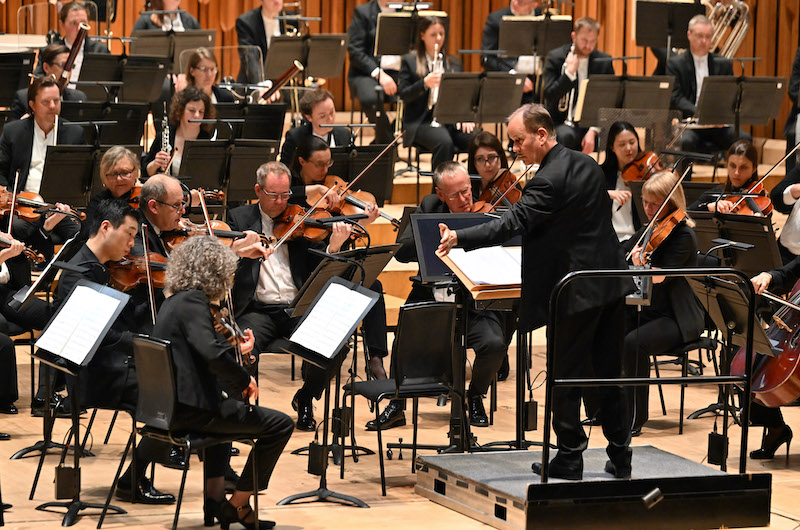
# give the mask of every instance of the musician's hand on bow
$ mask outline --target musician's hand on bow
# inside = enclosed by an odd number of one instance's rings
[[[3,263],[8,260],[21,254],[24,248],[24,243],[12,238],[10,234],[3,233],[2,237],[12,242],[10,246],[1,250],[0,251],[0,263]]]
[[[756,294],[761,294],[768,289],[772,279],[772,276],[767,272],[761,272],[761,273],[750,279],[755,290]]]
[[[350,224],[342,222],[338,222],[333,224],[329,241],[328,250],[329,253],[334,253],[339,251],[344,243],[344,242],[348,240],[352,231],[352,227]]]
[[[612,201],[615,201],[621,206],[628,202],[632,196],[631,192],[626,190],[609,190],[608,193]]]
[[[397,92],[397,86],[393,78],[388,74],[382,70],[379,71],[378,81],[387,96],[394,96]]]
[[[534,85],[532,80],[528,77],[526,77],[524,83],[524,87],[523,92],[525,93],[529,93],[533,91],[534,89]]]
[[[442,72],[429,72],[424,78],[424,86],[427,88],[435,88],[440,86],[442,76]]]
[[[306,186],[306,194],[308,197],[315,196],[324,195],[325,199],[322,204],[323,208],[328,210],[337,208],[340,205],[341,199],[337,193],[332,189],[320,184],[315,184]],[[310,205],[316,202],[316,198],[308,203]]]
[[[586,154],[592,154],[595,150],[597,132],[593,129],[589,129],[586,134],[583,138],[581,144],[582,152]]]
[[[707,205],[707,209],[711,212],[716,212],[724,214],[730,213],[732,211],[734,204],[732,201],[725,200],[721,200],[717,202],[712,202]]]
[[[55,227],[65,216],[65,214],[70,212],[70,208],[68,205],[61,203],[56,203],[55,205],[56,209],[63,213],[50,213],[46,214],[46,218],[43,225],[43,229],[47,232],[52,231]]]
[[[246,389],[242,393],[248,402],[250,399],[257,400],[259,393],[258,385],[253,377],[251,375],[250,381]]]
[[[475,127],[475,123],[473,122],[460,122],[456,124],[456,128],[459,129],[466,134],[471,134]]]
[[[192,189],[189,193],[189,202],[186,206],[187,209],[193,206],[201,205],[201,201],[200,197],[201,192],[197,189]]]
[[[436,255],[440,257],[446,256],[449,252],[457,243],[457,232],[448,228],[446,224],[440,223],[439,226],[441,238],[439,247],[436,251]]]

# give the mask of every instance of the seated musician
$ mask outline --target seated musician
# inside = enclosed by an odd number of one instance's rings
[[[133,152],[123,146],[113,146],[104,153],[99,166],[100,177],[105,189],[90,199],[85,211],[86,219],[82,222],[81,233],[83,239],[88,238],[88,231],[96,214],[97,206],[104,200],[118,199],[128,203],[135,189],[141,187],[140,178],[139,158]],[[132,202],[138,208],[138,198]]]
[[[612,201],[612,222],[619,241],[624,241],[630,238],[641,225],[637,211],[631,199],[630,185],[622,178],[622,171],[640,155],[641,151],[638,134],[633,126],[627,122],[614,122],[609,129],[605,152],[605,159],[601,167],[605,176],[608,193]]]
[[[299,319],[289,317],[285,310],[293,299],[320,259],[308,252],[309,247],[325,250],[325,243],[314,243],[301,238],[289,240],[265,260],[245,258],[240,259],[232,290],[236,318],[241,328],[252,328],[256,342],[255,352],[266,351],[271,342],[278,338],[290,336]],[[251,230],[266,236],[274,235],[274,219],[283,214],[292,195],[290,170],[281,162],[269,162],[258,168],[254,190],[259,202],[230,210],[228,221],[233,230]],[[319,398],[335,372],[333,368],[327,372],[309,363],[303,362],[304,384],[293,397],[292,406],[298,412],[297,429],[305,431],[314,431],[316,423],[313,416],[312,399]],[[338,252],[350,235],[350,226],[344,223],[335,223],[328,243],[326,252]]]
[[[162,130],[157,131],[156,139],[152,144],[148,154],[143,158],[143,163],[149,176],[154,175],[158,172],[166,172],[172,175],[178,175],[180,167],[185,140],[213,139],[214,124],[191,123],[190,120],[214,118],[216,113],[208,95],[197,87],[188,86],[183,90],[174,94],[169,109],[169,133],[168,142],[172,150],[171,155],[163,150],[162,141],[164,134]]]
[[[47,147],[52,145],[83,144],[83,128],[68,123],[59,117],[61,110],[60,92],[55,80],[48,77],[41,77],[34,80],[28,88],[28,102],[33,116],[5,125],[0,138],[0,184],[11,191],[16,187],[18,191],[39,193],[42,178]],[[32,246],[47,256],[52,256],[53,244],[59,244],[77,233],[79,229],[78,221],[61,213],[50,212],[31,222],[15,219],[12,231],[14,236]],[[63,212],[70,211],[67,205],[56,203],[57,209]],[[56,119],[58,124],[56,133]]]
[[[750,452],[750,457],[754,459],[772,459],[780,446],[786,443],[786,452],[788,461],[789,448],[793,435],[791,428],[787,425],[782,414],[780,407],[768,407],[755,400],[751,400],[750,419],[751,425],[764,427],[761,448]],[[767,289],[774,294],[781,295],[789,293],[800,278],[800,258],[795,258],[777,269],[761,273],[751,279],[756,293],[761,294]]]
[[[179,8],[181,0],[150,0],[149,6],[149,10],[156,11],[177,11],[176,13],[152,14],[143,14],[138,18],[133,27],[133,31],[142,30],[158,30],[180,32],[187,30],[198,30],[202,29],[196,18],[184,10]]]
[[[415,52],[404,55],[398,86],[398,93],[405,103],[405,108],[403,117],[405,129],[404,145],[416,144],[432,152],[431,168],[435,170],[442,162],[453,160],[457,149],[466,152],[475,124],[471,122],[439,125],[433,122],[433,109],[429,108],[431,101],[431,90],[440,86],[443,72],[462,72],[462,66],[457,58],[446,56],[447,47],[444,21],[436,17],[420,17],[419,36]],[[441,70],[437,71],[434,64],[441,60]]]
[[[244,13],[237,18],[235,23],[240,59],[240,68],[237,78],[237,82],[254,84],[262,81],[263,68],[272,37],[296,31],[296,25],[282,20],[276,20],[276,16],[280,15],[283,7],[283,0],[261,0],[261,6]]]
[[[682,277],[665,278],[656,276],[653,280],[652,299],[651,304],[629,315],[629,330],[625,338],[623,350],[623,375],[629,377],[649,377],[651,355],[673,350],[698,338],[704,329],[704,312],[686,279]],[[659,222],[680,210],[677,217],[682,218],[663,241],[650,253],[643,251],[639,241],[646,227],[642,227],[629,239],[622,244],[627,252],[633,251],[631,256],[633,265],[651,264],[653,268],[674,268],[695,267],[697,259],[697,240],[692,228],[694,223],[685,213],[686,208],[683,190],[680,186],[671,197],[669,203],[660,214]],[[678,179],[673,173],[664,171],[655,174],[644,183],[642,190],[643,207],[649,219],[653,218]],[[648,406],[649,386],[630,387],[633,420],[632,431],[634,436],[638,435],[648,418]]]
[[[727,167],[728,177],[724,185],[716,185],[705,192],[687,209],[692,210],[726,213],[740,213],[732,209],[741,198],[736,196],[719,196],[720,193],[745,193],[758,182],[759,178],[757,173],[758,163],[758,154],[754,145],[749,140],[738,140],[730,146],[727,155]],[[747,206],[757,215],[763,215],[759,207],[752,199],[744,199],[742,204]],[[762,186],[761,188],[753,191],[761,195],[767,195]]]
[[[796,51],[792,66],[787,92],[792,104],[783,129],[783,135],[786,140],[786,154],[788,154],[800,139],[800,134],[797,133],[798,124],[800,124],[798,117],[800,113],[800,106],[798,106],[798,98],[800,91],[800,45]],[[797,164],[798,156],[797,151],[785,161],[785,165],[787,174],[791,172]]]
[[[786,176],[770,192],[771,203],[778,212],[788,215],[778,239],[778,246],[783,264],[786,265],[800,255],[800,216],[798,212],[800,195],[800,166],[796,165],[793,169],[787,172]]]
[[[64,44],[54,44],[46,47],[38,53],[43,69],[43,76],[53,76],[57,81],[60,77],[69,54],[69,50]],[[30,111],[28,103],[27,87],[16,91],[11,107],[12,116],[16,119],[20,119],[27,115]],[[63,101],[86,101],[87,97],[85,93],[79,90],[65,87],[61,95]]]
[[[544,77],[544,91],[545,104],[554,121],[559,144],[574,150],[580,150],[586,154],[596,151],[596,140],[599,129],[595,127],[586,128],[574,123],[575,112],[580,94],[580,83],[592,75],[601,74],[614,75],[612,62],[599,59],[609,58],[608,54],[601,52],[596,49],[600,26],[596,20],[588,17],[581,17],[575,23],[574,30],[571,34],[572,43],[554,49],[547,54]]]
[[[710,20],[705,15],[696,15],[689,21],[687,35],[690,45],[690,49],[670,58],[667,67],[666,74],[675,78],[671,103],[671,108],[681,111],[685,119],[695,115],[704,77],[717,75],[732,76],[733,72],[731,62],[723,57],[710,51],[712,37],[714,29]],[[725,151],[737,138],[752,139],[745,131],[735,131],[733,126],[683,130],[681,137],[683,151],[700,152]]]
[[[219,79],[219,67],[217,59],[212,51],[204,47],[199,47],[192,52],[187,62],[185,72],[175,77],[175,90],[180,91],[189,86],[193,86],[201,90],[209,97],[212,104],[223,103],[231,103],[237,100],[231,91],[220,87],[216,84]]]
[[[507,57],[496,55],[485,55],[482,59],[485,71],[507,72],[511,74],[526,74],[522,103],[532,103],[535,97],[536,69],[536,64],[533,56]],[[508,7],[493,12],[488,15],[483,31],[481,50],[499,50],[499,42],[500,24],[504,16],[522,16],[541,15],[542,9],[538,0],[510,0]]]
[[[510,339],[508,314],[498,311],[470,309],[466,329],[466,346],[475,350],[475,359],[472,369],[472,378],[467,393],[470,424],[477,427],[487,427],[489,423],[482,400],[503,362]],[[415,213],[469,213],[473,202],[468,172],[457,162],[447,162],[437,167],[434,176],[435,193],[424,197]],[[381,430],[405,425],[404,404],[403,400],[392,400],[378,418]],[[405,303],[411,303],[436,300],[442,301],[454,299],[446,288],[436,289],[416,283]],[[410,225],[397,240],[402,245],[394,257],[404,263],[418,261],[412,228]],[[374,430],[378,427],[373,419],[367,425],[368,430]]]
[[[402,57],[395,55],[385,55],[378,57],[374,55],[379,13],[395,12],[389,6],[390,0],[372,0],[355,8],[351,22],[348,28],[348,52],[350,63],[347,78],[351,93],[359,102],[370,123],[375,124],[375,144],[389,144],[394,137],[388,117],[382,109],[386,98],[395,96],[398,92],[398,83]]]
[[[132,334],[140,332],[139,320],[136,316],[137,310],[134,303],[129,302],[114,323],[90,362],[81,375],[79,394],[81,406],[136,411],[138,391],[133,354]],[[102,285],[111,285],[109,263],[122,259],[132,249],[139,225],[135,211],[120,201],[107,200],[98,205],[89,239],[69,261],[72,265],[84,268],[86,272],[62,271],[54,304],[56,309],[72,291],[78,281],[83,278]],[[123,500],[151,504],[170,504],[175,502],[175,498],[169,494],[162,493],[155,489],[145,475],[146,468],[152,461],[164,459],[170,446],[144,437],[136,449],[136,470],[137,484],[132,484],[132,466],[120,479],[116,494]]]
[[[508,161],[499,139],[493,134],[487,131],[478,131],[472,137],[469,144],[468,153],[467,169],[471,179],[473,179],[473,196],[476,201],[492,182],[508,168]],[[478,184],[476,177],[481,177]]]
[[[89,24],[89,4],[81,1],[73,1],[63,4],[59,12],[59,26],[60,34],[52,44],[62,44],[71,50],[80,30],[80,23]],[[106,44],[87,35],[84,40],[82,48],[78,51],[70,74],[69,87],[75,89],[74,83],[79,79],[82,66],[86,53],[101,53],[106,54],[110,53]],[[44,50],[40,50],[38,63],[34,72],[35,75],[40,76],[45,75],[41,53]]]
[[[306,138],[313,135],[322,139],[329,147],[345,147],[351,145],[351,136],[349,130],[343,127],[323,127],[327,124],[333,124],[336,119],[336,111],[333,96],[328,90],[321,88],[315,90],[307,91],[299,101],[300,111],[305,121],[301,126],[291,128],[286,134],[284,142],[281,148],[280,161],[287,165],[291,164],[294,159],[296,147]]]

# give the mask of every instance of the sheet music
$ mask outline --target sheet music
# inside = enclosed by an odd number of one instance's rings
[[[506,285],[521,284],[521,267],[522,255],[520,247],[510,247],[495,246],[466,251],[460,248],[453,248],[448,255],[454,263],[469,279],[474,285]]]
[[[289,340],[329,359],[333,357],[337,352],[338,347],[350,333],[360,316],[369,306],[371,301],[369,297],[338,283],[331,283],[292,335]]]
[[[56,317],[37,341],[35,346],[60,356],[76,364],[81,364],[89,353],[105,327],[109,319],[121,302],[113,297],[102,294],[87,286],[79,285],[74,290]]]

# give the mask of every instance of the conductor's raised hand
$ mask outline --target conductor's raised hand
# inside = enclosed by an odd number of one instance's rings
[[[441,238],[439,247],[436,251],[436,255],[440,258],[446,256],[449,252],[457,243],[457,236],[456,231],[448,228],[446,224],[440,223],[439,226]]]

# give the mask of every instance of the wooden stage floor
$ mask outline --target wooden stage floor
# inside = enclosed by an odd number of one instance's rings
[[[404,459],[387,461],[388,496],[381,498],[377,456],[364,456],[355,464],[348,458],[344,480],[339,479],[339,467],[329,467],[328,486],[335,491],[356,496],[370,505],[368,510],[328,503],[276,506],[277,501],[291,494],[316,489],[319,478],[306,473],[307,457],[291,455],[290,451],[313,441],[313,433],[295,432],[275,471],[269,489],[259,497],[263,517],[276,520],[279,528],[345,528],[349,529],[452,528],[467,529],[486,526],[414,494],[415,476],[410,473],[410,451],[403,451]],[[5,514],[6,527],[17,529],[55,528],[61,525],[62,513],[35,511],[37,505],[54,499],[53,471],[59,457],[48,456],[35,498],[29,502],[28,495],[37,462],[36,458],[11,461],[8,457],[19,449],[32,444],[41,438],[42,419],[29,416],[29,358],[20,347],[17,356],[21,399],[16,403],[21,413],[15,416],[0,415],[0,431],[11,433],[13,440],[0,442],[0,478],[3,500],[15,506]],[[713,417],[685,421],[685,434],[677,435],[679,398],[677,385],[664,386],[668,414],[661,416],[656,389],[652,389],[650,420],[640,437],[634,439],[634,445],[650,445],[702,464],[706,455],[707,435],[714,427]],[[130,429],[127,418],[116,425],[109,445],[102,444],[111,413],[101,412],[93,429],[92,451],[98,456],[82,460],[82,499],[92,502],[103,502]],[[773,473],[772,527],[782,529],[796,528],[800,522],[800,451],[794,445],[790,457],[789,467],[784,466],[785,445],[773,461],[747,461],[748,471]],[[271,355],[261,357],[261,403],[294,415],[289,402],[301,382],[289,380],[289,357]],[[174,506],[152,506],[116,501],[117,505],[129,511],[127,515],[111,515],[105,520],[104,528],[169,528]],[[499,406],[493,427],[473,430],[480,443],[514,438],[514,370],[508,381],[499,384]],[[202,471],[194,456],[180,518],[181,528],[202,528]],[[449,408],[437,408],[434,400],[426,400],[420,407],[420,443],[441,443],[445,441]],[[716,387],[687,387],[686,415],[716,400]],[[364,401],[357,401],[356,422],[358,443],[374,449],[378,446],[375,434],[364,430],[362,425],[372,417]],[[181,473],[158,466],[155,485],[163,491],[177,493]],[[544,334],[541,329],[534,336],[534,376],[543,368]],[[740,430],[734,426],[731,431],[729,469],[738,469]],[[410,425],[385,432],[384,442],[410,441],[413,433]],[[784,413],[788,422],[800,435],[800,409],[787,407]],[[91,511],[86,511],[75,528],[94,528],[99,517]],[[70,421],[57,420],[54,439],[59,441],[64,437]],[[599,428],[592,430],[591,447],[604,447],[604,440]],[[749,449],[760,446],[761,428],[751,429]],[[679,376],[678,367],[662,367],[662,376]],[[246,458],[240,455],[231,462],[240,471]],[[540,404],[544,402],[543,386],[533,393]],[[530,440],[542,440],[541,431],[527,433]],[[317,403],[316,418],[321,419],[321,404]],[[543,425],[542,410],[539,406],[539,425]],[[86,415],[82,421],[84,428],[89,419]]]

